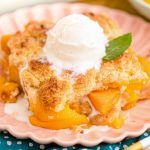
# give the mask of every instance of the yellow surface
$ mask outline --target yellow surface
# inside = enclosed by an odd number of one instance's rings
[[[129,0],[78,0],[81,2],[93,4],[95,4],[107,6],[109,7],[118,9],[123,10],[129,13],[136,15],[141,16],[134,8],[128,1]]]
[[[143,0],[147,3],[150,4],[150,0]]]
[[[139,142],[137,143],[136,143],[129,147],[124,150],[142,150],[143,149],[142,146],[140,142]]]

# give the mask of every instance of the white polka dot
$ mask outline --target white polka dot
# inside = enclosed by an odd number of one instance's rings
[[[8,136],[4,136],[5,140],[6,139],[10,138]]]
[[[44,149],[46,147],[44,145],[40,145],[40,149]]]
[[[21,141],[17,141],[17,144],[20,145],[23,143]]]
[[[62,150],[69,150],[67,148],[63,148]]]
[[[29,142],[29,147],[33,147],[33,143]]]
[[[3,131],[4,135],[5,134],[9,133],[7,131]]]
[[[144,133],[144,136],[148,136],[148,133]]]
[[[116,147],[115,150],[120,150],[120,148],[118,147]]]
[[[89,150],[87,148],[83,148],[82,150]]]
[[[127,145],[123,145],[123,147],[124,149],[128,147]]]
[[[12,145],[12,142],[11,141],[7,141],[7,145],[10,145],[8,146]]]
[[[76,149],[77,148],[73,146],[72,149]]]
[[[100,150],[100,146],[99,147],[98,145],[97,150]]]

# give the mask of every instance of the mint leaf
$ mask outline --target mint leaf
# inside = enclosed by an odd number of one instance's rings
[[[126,33],[128,34],[125,34],[114,39],[109,42],[107,47],[106,48],[106,56],[102,59],[107,60],[113,60],[117,58],[121,55],[122,55],[124,51],[128,49],[130,46],[132,41],[132,37],[131,33]]]

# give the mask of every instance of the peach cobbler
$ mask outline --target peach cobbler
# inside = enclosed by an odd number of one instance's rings
[[[114,128],[121,128],[124,124],[127,116],[125,111],[135,106],[138,100],[142,99],[141,92],[147,85],[149,79],[150,73],[149,69],[150,65],[149,61],[144,58],[138,56],[130,49],[131,39],[131,34],[122,34],[118,26],[108,17],[103,14],[84,13],[84,15],[80,14],[73,14],[65,17],[54,23],[50,21],[46,21],[40,22],[32,21],[25,26],[25,30],[12,35],[4,35],[1,39],[1,54],[3,55],[3,59],[1,59],[1,67],[3,71],[0,78],[0,101],[7,103],[7,102],[16,103],[18,95],[23,92],[27,97],[29,102],[29,110],[33,113],[29,118],[30,123],[36,126],[52,129],[58,129],[73,128],[77,126],[85,125],[89,126],[94,125],[107,125]],[[148,96],[146,92],[143,99],[144,99]]]

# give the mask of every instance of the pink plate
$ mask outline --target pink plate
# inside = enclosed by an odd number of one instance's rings
[[[83,134],[77,133],[72,132],[74,131],[68,130],[60,130],[58,131],[45,129],[33,126],[29,124],[22,122],[16,120],[10,116],[6,115],[3,111],[4,105],[0,103],[0,129],[2,130],[6,129],[13,135],[19,138],[30,138],[39,143],[45,144],[53,142],[63,146],[70,146],[76,144],[81,144],[87,146],[93,146],[98,144],[102,142],[114,143],[120,141],[126,137],[129,136],[133,137],[138,136],[148,129],[150,128],[150,99],[145,101],[140,101],[136,107],[129,111],[131,117],[127,121],[123,128],[118,130],[114,129],[104,126],[94,127],[94,126],[87,130]],[[71,13],[79,13],[91,11],[91,12],[98,13],[102,12],[107,14],[115,20],[116,20],[124,32],[133,32],[133,43],[132,48],[139,54],[143,56],[148,56],[150,52],[150,25],[143,20],[139,18],[118,10],[115,10],[100,6],[96,6],[84,4],[74,4],[58,3],[60,4],[45,5],[41,5],[30,8],[21,9],[13,13],[7,14],[0,17],[0,35],[13,33],[19,30],[23,30],[23,26],[31,20],[41,20],[50,19],[54,21],[58,20],[62,17]]]

